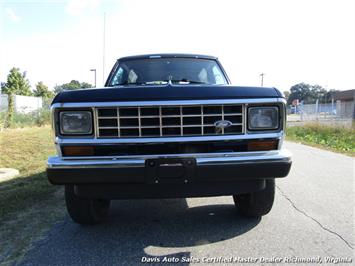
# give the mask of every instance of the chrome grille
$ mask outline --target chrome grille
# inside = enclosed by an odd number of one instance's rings
[[[227,105],[203,105],[181,106],[117,107],[96,108],[96,118],[97,138],[128,137],[156,137],[187,136],[239,134],[243,133],[243,125],[244,121],[243,106],[239,104],[231,104]],[[231,126],[225,128],[217,131],[214,123],[220,120],[227,120],[231,122]]]

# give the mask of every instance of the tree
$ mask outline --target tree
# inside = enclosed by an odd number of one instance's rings
[[[1,87],[0,92],[3,93],[5,88],[6,84],[5,82],[1,82],[0,85],[0,89]]]
[[[64,90],[72,90],[86,88],[90,88],[94,87],[90,84],[85,82],[80,83],[80,82],[76,80],[73,80],[68,83],[67,83],[60,85],[55,86],[54,91],[56,94]]]
[[[336,90],[332,90],[328,91],[326,89],[319,85],[311,85],[303,83],[299,83],[291,87],[290,92],[290,94],[288,98],[288,104],[291,104],[293,100],[297,99],[301,102],[302,102],[306,104],[310,104],[315,103],[318,99],[320,103],[327,103],[331,102],[331,100]]]
[[[36,84],[36,89],[34,91],[34,96],[38,97],[49,98],[53,98],[54,95],[52,91],[50,91],[46,85],[41,81]]]
[[[317,85],[312,85],[311,88],[311,98],[313,98],[313,102],[316,102],[317,99],[323,102],[322,99],[325,99],[325,97],[327,93],[326,89],[325,89],[319,85],[315,84]]]
[[[287,101],[290,95],[290,92],[288,91],[284,91],[283,93],[286,99]]]
[[[7,80],[5,84],[1,84],[2,93],[4,93],[8,95],[8,109],[6,118],[5,123],[5,128],[11,126],[13,114],[14,112],[14,95],[25,95],[30,96],[32,93],[30,87],[30,85],[28,79],[26,79],[26,72],[21,73],[19,68],[17,68],[13,67],[7,77]]]
[[[81,88],[93,88],[93,87],[90,83],[84,82],[81,83]]]
[[[290,88],[290,94],[287,102],[289,103],[287,104],[292,104],[292,101],[296,99],[297,99],[300,101],[304,101],[310,94],[310,84],[300,83],[295,85]]]
[[[332,101],[332,99],[333,99],[336,92],[339,92],[339,90],[332,89],[328,91],[325,96],[324,102],[328,102],[327,103]]]
[[[2,89],[2,93],[4,93],[10,95],[24,95],[28,96],[32,95],[32,94],[29,82],[27,78],[26,77],[26,72],[21,73],[19,68],[18,68],[13,67],[10,71],[9,75],[7,77],[7,81]]]

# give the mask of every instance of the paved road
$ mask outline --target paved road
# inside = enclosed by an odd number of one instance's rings
[[[285,258],[314,258],[320,256],[324,263],[326,257],[343,258],[348,257],[354,259],[354,160],[346,156],[294,143],[286,143],[286,147],[294,153],[294,162],[292,170],[287,179],[278,180],[276,200],[272,212],[261,219],[249,219],[238,216],[235,212],[231,197],[201,198],[192,199],[158,200],[115,201],[111,210],[111,216],[108,222],[94,227],[82,227],[71,222],[68,217],[54,226],[44,240],[34,244],[34,248],[26,255],[21,265],[136,265],[146,258],[163,261],[165,257],[170,260],[177,259],[180,265],[189,265],[182,258],[190,258],[196,261],[200,261],[199,265],[207,264],[208,260],[229,259],[232,255],[234,259],[258,259],[258,264],[264,264],[261,259]]]

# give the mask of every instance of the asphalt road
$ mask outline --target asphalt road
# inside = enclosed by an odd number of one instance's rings
[[[173,265],[190,265],[185,259],[190,259],[202,265],[212,262],[222,262],[227,265],[230,259],[255,260],[257,264],[269,264],[262,259],[272,259],[279,265],[293,258],[299,260],[319,257],[325,265],[326,257],[341,258],[351,258],[354,266],[354,165],[354,160],[350,157],[298,144],[287,142],[286,147],[294,153],[292,171],[287,178],[277,180],[276,199],[271,213],[261,219],[247,219],[236,214],[231,197],[200,198],[190,199],[118,201],[113,202],[110,218],[106,223],[97,226],[83,227],[73,223],[68,217],[63,221],[58,222],[42,240],[35,243],[20,265],[136,265],[148,259],[162,262],[166,259],[171,261]]]

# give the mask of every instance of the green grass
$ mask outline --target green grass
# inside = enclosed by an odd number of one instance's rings
[[[20,171],[20,175],[14,179],[6,181],[0,182],[0,237],[1,241],[0,250],[0,264],[11,264],[23,255],[30,245],[33,240],[38,238],[53,222],[64,215],[64,211],[62,195],[60,187],[54,186],[49,183],[45,174],[46,162],[48,156],[55,154],[54,145],[49,126],[39,127],[17,129],[10,129],[0,132],[0,168],[14,168]]]
[[[334,126],[329,126],[318,124],[307,124],[302,126],[292,126],[287,128],[286,139],[293,141],[298,141],[302,143],[324,148],[334,151],[350,155],[355,157],[355,129],[348,128],[344,127]]]

